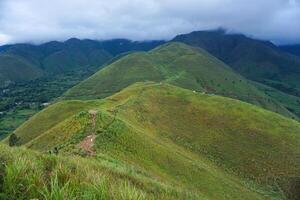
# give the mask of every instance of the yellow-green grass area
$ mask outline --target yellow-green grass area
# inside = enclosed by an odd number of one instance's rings
[[[297,116],[271,97],[258,90],[252,83],[240,75],[236,73],[228,66],[202,49],[191,47],[181,43],[174,42],[165,44],[154,49],[148,52],[138,52],[127,55],[107,66],[102,69],[89,78],[67,91],[63,97],[65,99],[76,99],[83,100],[100,98],[104,98],[114,94],[134,83],[148,81],[162,82],[172,84],[181,87],[199,92],[204,92],[210,94],[215,94],[245,101],[284,115],[291,118],[297,118]]]
[[[243,187],[239,181],[229,176],[225,175],[205,158],[202,158],[195,154],[187,152],[182,148],[169,141],[156,141],[160,138],[145,137],[144,133],[117,119],[107,113],[100,112],[97,116],[97,131],[98,136],[94,147],[97,153],[96,157],[104,155],[117,160],[124,162],[128,165],[132,165],[143,171],[147,171],[150,176],[161,182],[168,183],[174,187],[183,188],[196,196],[208,196],[209,199],[219,198],[224,199],[229,198],[236,199],[240,199],[246,195],[245,199],[260,199],[260,197],[249,189]],[[89,123],[88,113],[82,113],[70,120],[70,124],[65,125],[67,131],[63,132],[63,137],[54,135],[62,125],[61,124],[25,145],[36,150],[41,150],[46,152],[57,147],[62,155],[78,155],[85,156],[86,153],[76,147],[78,143],[87,136],[91,134],[91,127],[87,127]],[[73,129],[71,127],[74,119],[79,119],[82,129],[77,131],[75,135],[71,136]],[[201,190],[205,191],[202,194]]]
[[[60,156],[81,156],[94,162],[102,162],[105,157],[119,164],[132,167],[146,173],[150,179],[187,191],[197,198],[221,199],[291,199],[299,197],[297,191],[299,187],[300,124],[296,121],[281,116],[277,114],[237,100],[218,96],[199,93],[162,83],[147,82],[135,84],[110,97],[97,101],[65,101],[51,106],[32,118],[16,130],[16,135],[20,137],[19,144],[31,149],[46,153],[58,148]],[[79,148],[78,144],[88,136],[93,134],[97,136],[93,147],[95,154],[91,156]],[[59,119],[55,117],[63,113],[71,107],[73,112]],[[95,119],[91,114],[90,110],[97,111]],[[30,128],[39,124],[39,128],[34,130]]]
[[[96,159],[89,159],[75,156],[69,157],[53,155],[43,154],[20,147],[11,148],[3,144],[0,144],[0,156],[1,160],[0,171],[0,200],[30,200],[34,199],[53,200],[78,200],[106,200],[115,199],[120,200],[167,199],[171,200],[176,199],[208,199],[203,196],[195,196],[195,194],[177,187],[174,187],[158,181],[154,178],[149,176],[147,173],[128,165],[123,164],[117,160],[103,156],[98,155]]]

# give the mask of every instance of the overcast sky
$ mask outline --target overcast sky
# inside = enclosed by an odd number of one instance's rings
[[[0,0],[0,44],[23,42],[33,42],[38,43],[53,40],[64,40],[72,37],[98,39],[126,38],[136,40],[165,39],[170,39],[177,34],[191,32],[189,31],[212,29],[220,27],[224,27],[232,32],[241,32],[256,38],[267,39],[277,43],[300,43],[300,0]]]

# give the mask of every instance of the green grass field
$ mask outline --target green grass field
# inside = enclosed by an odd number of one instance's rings
[[[110,97],[102,100],[84,101],[64,101],[51,106],[36,115],[17,129],[15,133],[19,138],[18,144],[39,152],[47,153],[56,150],[60,152],[58,157],[49,156],[59,163],[61,158],[71,163],[76,161],[79,167],[84,164],[87,168],[94,166],[99,170],[96,174],[101,174],[100,166],[108,160],[113,163],[115,167],[113,171],[120,167],[126,169],[122,177],[133,187],[144,195],[141,199],[274,199],[292,199],[298,197],[297,189],[299,185],[300,170],[299,165],[300,124],[295,121],[274,113],[240,101],[213,95],[208,95],[184,89],[164,83],[155,83],[149,82],[135,84]],[[60,166],[70,175],[64,175],[71,185],[77,180],[77,174],[67,170],[66,166],[72,168],[72,164]],[[90,152],[80,146],[90,135],[95,135],[95,139],[91,147]],[[15,151],[35,157],[49,157],[28,151],[18,149],[2,151],[5,156],[8,152]],[[48,192],[52,190],[51,183],[63,184],[61,180],[48,180],[41,179],[41,185],[48,184]],[[40,174],[36,175],[44,177],[46,168],[38,167]],[[156,190],[148,189],[153,182],[159,183]],[[94,183],[89,180],[83,179],[80,183],[86,183],[88,187]],[[116,186],[114,181],[109,181],[111,185],[110,196]],[[5,164],[4,171],[4,180],[9,175]],[[79,183],[78,189],[80,197],[83,188]],[[165,192],[165,185],[174,192]],[[138,181],[131,177],[142,176]],[[89,172],[84,172],[83,177],[88,177]],[[9,190],[4,190],[5,195],[9,195]],[[110,174],[114,179],[116,174]],[[29,165],[28,170],[34,168]],[[22,188],[15,191],[19,193]],[[183,193],[178,192],[179,187]],[[111,199],[108,195],[105,199]],[[32,192],[37,195],[38,191]]]

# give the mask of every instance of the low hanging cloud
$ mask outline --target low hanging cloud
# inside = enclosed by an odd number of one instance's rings
[[[270,40],[276,43],[293,43],[300,42],[300,0],[181,0],[114,0],[112,1],[104,0],[0,0],[0,44],[23,42],[31,42],[38,43],[53,40],[64,40],[72,37],[98,39],[126,38],[136,40],[169,39],[178,34],[191,32],[189,31],[212,29],[223,27],[227,29],[231,32],[240,32],[257,38]]]

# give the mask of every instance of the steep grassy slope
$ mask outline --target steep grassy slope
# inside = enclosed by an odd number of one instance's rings
[[[4,86],[12,82],[16,82],[27,81],[35,79],[43,75],[42,70],[27,62],[21,58],[15,56],[7,55],[0,55],[0,86]]]
[[[261,92],[245,79],[241,76],[235,73],[226,65],[203,50],[193,48],[181,43],[170,43],[161,46],[149,52],[141,52],[133,53],[122,58],[101,70],[88,79],[77,85],[65,94],[65,98],[70,99],[88,99],[101,98],[109,96],[133,83],[140,81],[147,81],[166,82],[188,89],[210,93],[218,94],[246,101],[280,113],[287,116],[297,118],[296,116],[271,98]]]
[[[182,199],[199,199],[195,195],[188,191],[159,182],[155,178],[150,176],[145,172],[108,157],[100,157],[93,159],[86,159],[78,157],[70,157],[66,158],[61,156],[49,155],[42,154],[22,148],[10,148],[0,143],[0,156],[1,160],[0,171],[0,200],[30,200],[34,199],[53,200],[73,200],[77,199],[96,200],[128,200],[161,199],[165,200]],[[200,199],[206,199],[204,196]]]
[[[300,58],[283,52],[272,43],[248,38],[244,35],[226,34],[222,31],[199,31],[175,37],[173,41],[177,41],[202,48],[206,50],[229,65],[238,72],[249,79],[264,83],[274,87],[275,85],[278,89],[282,89],[285,93],[287,90],[283,87],[286,83],[290,87],[298,89],[292,93],[299,95],[300,87]]]
[[[147,172],[150,176],[162,182],[191,191],[193,194],[210,199],[260,199],[271,198],[275,199],[298,198],[297,188],[299,187],[300,123],[246,103],[231,99],[197,93],[166,84],[140,83],[132,86],[115,95],[102,100],[94,101],[65,101],[52,106],[32,118],[15,132],[20,138],[19,144],[43,152],[57,150],[64,155],[79,155],[88,156],[92,158],[109,157]],[[60,119],[53,117],[63,115]],[[39,128],[32,129],[35,125]]]

